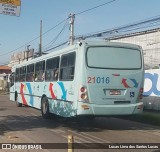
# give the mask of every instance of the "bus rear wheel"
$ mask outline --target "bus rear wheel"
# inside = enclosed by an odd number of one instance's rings
[[[41,103],[41,110],[42,116],[45,120],[46,119],[50,118],[49,107],[49,103],[47,97],[43,97]]]
[[[18,94],[16,92],[15,96],[15,100],[17,107],[22,107],[22,103],[19,103],[18,100]]]

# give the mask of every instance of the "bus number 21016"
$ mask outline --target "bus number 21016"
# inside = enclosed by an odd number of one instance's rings
[[[88,77],[88,83],[98,83],[99,84],[104,83],[109,84],[110,82],[109,77]]]

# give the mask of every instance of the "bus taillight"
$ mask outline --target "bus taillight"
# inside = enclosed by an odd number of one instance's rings
[[[82,93],[86,92],[86,86],[85,88],[84,86],[80,88],[80,90]]]
[[[88,101],[88,97],[87,88],[85,86],[81,86],[80,88],[79,95],[79,99],[80,97],[79,101],[89,102]]]
[[[143,97],[143,88],[140,88],[139,95],[139,99],[142,99]]]
[[[81,94],[81,99],[86,100],[87,98],[87,97],[86,93],[82,93],[84,94]]]

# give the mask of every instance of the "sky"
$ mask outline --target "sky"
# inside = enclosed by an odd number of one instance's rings
[[[55,28],[54,27],[59,23],[68,17],[71,12],[76,14],[83,11],[94,7],[112,0],[21,0],[21,11],[19,17],[0,14],[0,65],[5,64],[9,62],[12,54],[16,52],[20,52],[26,50],[28,44],[30,48],[34,48],[36,52],[37,51],[40,39],[33,40],[39,36],[40,32],[40,20],[42,20],[42,28],[44,34],[47,30],[51,30],[42,36],[42,45],[44,50],[48,49],[49,47],[53,47],[69,39],[69,25],[64,22]],[[92,33],[116,27],[133,23],[147,19],[156,16],[160,15],[160,10],[159,8],[160,4],[160,0],[116,0],[113,2],[103,6],[86,12],[75,16],[75,35],[81,35],[89,33]],[[57,35],[61,31],[64,26],[64,30],[58,38],[56,42],[53,41]],[[8,52],[12,52],[5,55],[2,55]]]

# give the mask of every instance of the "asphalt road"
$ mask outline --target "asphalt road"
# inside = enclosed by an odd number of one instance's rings
[[[43,119],[39,110],[25,106],[21,107],[16,107],[15,102],[9,101],[9,95],[1,95],[0,98],[0,143],[29,143],[33,144],[42,143],[54,143],[50,146],[57,146],[57,149],[30,150],[17,150],[20,151],[28,151],[26,152],[35,151],[42,151],[46,152],[59,151],[68,151],[68,149],[62,149],[65,143],[67,144],[69,135],[73,136],[74,143],[79,143],[78,146],[86,146],[86,147],[92,143],[108,143],[108,145],[112,145],[116,143],[122,143],[122,145],[128,143],[145,143],[160,143],[160,127],[145,124],[132,121],[115,118],[111,117],[107,118],[97,118],[92,121],[85,121],[74,119],[68,119],[56,117],[53,116],[51,119],[47,120]],[[143,151],[154,152],[159,152],[160,150],[154,149],[110,149],[95,149],[93,146],[93,149],[74,149],[74,151],[100,151],[109,152],[107,151],[124,152],[122,151],[131,152]],[[0,150],[1,151],[5,151],[7,152],[12,150]]]

